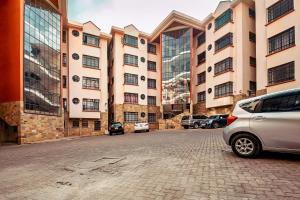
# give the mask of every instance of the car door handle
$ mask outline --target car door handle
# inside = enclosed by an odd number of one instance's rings
[[[254,120],[259,121],[261,121],[265,119],[265,117],[261,116],[258,116],[254,117]]]

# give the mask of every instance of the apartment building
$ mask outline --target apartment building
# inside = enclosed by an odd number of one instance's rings
[[[107,51],[108,43],[111,38],[111,36],[102,32],[94,23],[90,21],[83,24],[69,21],[63,32],[63,46],[64,46],[62,54],[63,59],[62,76],[63,101],[64,119],[64,130],[66,136],[72,136],[95,135],[103,134],[107,130],[108,122],[108,86],[107,65],[108,67]]]
[[[63,115],[61,111],[61,101],[60,72],[61,62],[60,57],[61,45],[61,27],[66,19],[66,6],[67,4],[65,0],[18,0],[14,1],[8,0],[1,1],[0,12],[1,19],[0,30],[1,35],[0,39],[1,45],[0,53],[1,57],[0,62],[0,73],[3,77],[0,83],[0,137],[2,142],[9,142],[24,143],[63,137]],[[6,20],[8,15],[10,20]]]
[[[300,49],[299,45],[300,37],[300,25],[299,21],[300,17],[300,1],[296,0],[255,0],[256,16],[256,22],[257,36],[257,41],[259,45],[257,47],[257,86],[258,94],[263,94],[293,88],[300,87],[300,70],[299,66],[300,62]]]
[[[109,107],[110,113],[109,120],[125,123],[125,131],[128,132],[133,130],[133,122],[141,121],[142,122],[149,122],[151,128],[158,128],[158,119],[160,118],[161,92],[160,84],[161,80],[160,53],[160,47],[155,43],[149,42],[149,35],[140,31],[134,26],[134,25],[130,25],[123,28],[116,27],[112,27],[111,31],[112,39],[109,48],[109,92]]]

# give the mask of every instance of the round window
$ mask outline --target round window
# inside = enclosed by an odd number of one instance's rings
[[[141,80],[144,81],[145,81],[145,76],[141,76]]]
[[[143,100],[145,99],[145,95],[143,93],[141,96],[142,101]]]
[[[212,71],[212,67],[210,67],[212,66],[208,67],[208,72],[211,72]]]
[[[76,75],[75,74],[72,78],[73,81],[75,82],[79,82],[80,81],[80,77]]]
[[[145,62],[145,58],[143,57],[141,57],[141,62],[145,63],[143,62]]]
[[[79,36],[79,32],[77,30],[73,30],[72,33],[73,36],[78,37]]]
[[[212,45],[210,44],[208,47],[208,51],[210,51],[212,49]]]
[[[73,98],[72,100],[73,104],[78,104],[79,103],[79,99],[77,98]]]
[[[209,95],[212,91],[212,88],[209,88],[208,91]]]
[[[210,30],[212,26],[212,24],[211,22],[208,26],[208,30]]]
[[[76,53],[74,53],[73,52],[72,57],[74,60],[78,60],[79,59],[79,55]]]
[[[140,40],[141,44],[145,44],[145,40],[143,39]]]
[[[143,118],[146,116],[145,112],[142,112],[141,115],[142,119]]]

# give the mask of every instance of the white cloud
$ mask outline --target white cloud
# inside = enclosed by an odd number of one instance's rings
[[[151,33],[166,16],[173,10],[177,10],[200,20],[204,19],[208,15],[217,7],[219,0],[83,0],[69,0],[69,19],[81,22],[85,22],[91,20],[105,32],[110,32],[111,26],[116,26],[123,27],[133,23],[139,30],[146,32]]]

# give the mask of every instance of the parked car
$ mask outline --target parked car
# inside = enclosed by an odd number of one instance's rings
[[[186,115],[188,116],[183,116],[181,122],[181,126],[185,128],[186,129],[190,128],[194,128],[196,129],[200,127],[201,121],[205,120],[206,118],[207,120],[207,116],[203,115]]]
[[[124,129],[122,123],[118,122],[112,122],[109,129],[109,135],[122,134],[124,134]]]
[[[142,122],[138,122],[134,124],[134,131],[137,132],[143,132],[144,131],[149,132],[149,124],[147,123]]]
[[[237,102],[237,103],[232,114],[228,119],[227,126],[224,130],[223,136],[226,144],[230,145],[234,153],[241,157],[255,157],[262,151],[266,150],[270,151],[289,152],[300,152],[300,88],[269,94]]]
[[[200,125],[201,128],[220,128],[225,127],[227,123],[227,119],[229,115],[213,115],[211,116],[205,120],[202,121]]]

